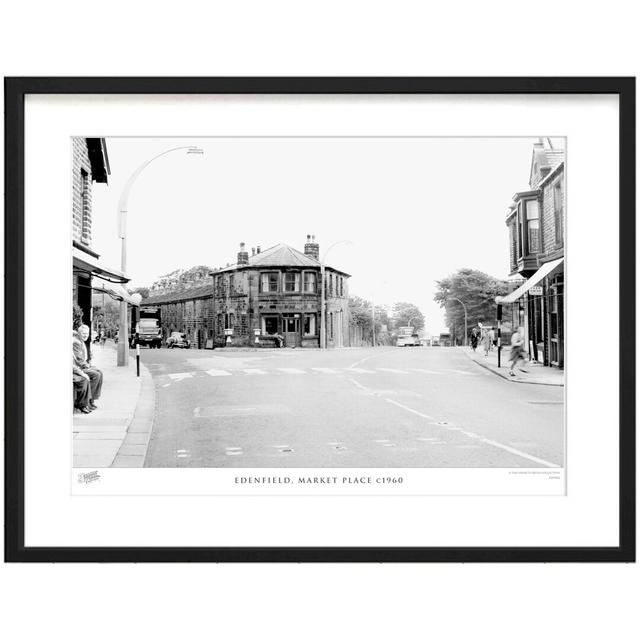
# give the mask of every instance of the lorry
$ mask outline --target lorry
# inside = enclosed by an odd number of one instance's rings
[[[151,348],[160,348],[162,345],[162,333],[160,325],[161,313],[159,307],[143,306],[132,310],[131,318],[130,337],[129,343],[132,348],[138,345],[147,345]]]
[[[448,347],[452,346],[452,341],[451,334],[449,333],[440,333],[438,341],[440,347],[441,346]]]
[[[417,331],[417,329],[411,326],[398,327],[398,335],[397,339],[396,346],[400,347],[409,346],[420,346],[420,340]]]

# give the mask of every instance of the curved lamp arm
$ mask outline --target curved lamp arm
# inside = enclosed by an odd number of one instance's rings
[[[186,150],[190,153],[203,153],[202,149],[196,146],[190,145],[186,146],[182,146],[169,149],[162,152],[141,164],[131,175],[127,181],[121,193],[118,205],[118,238],[126,238],[126,218],[129,194],[132,187],[141,172],[151,163],[158,158],[169,153],[180,150]]]
[[[324,266],[326,257],[330,250],[337,245],[342,244],[346,244],[351,245],[354,243],[350,240],[339,240],[330,245],[323,253],[322,257],[320,261],[323,266]]]

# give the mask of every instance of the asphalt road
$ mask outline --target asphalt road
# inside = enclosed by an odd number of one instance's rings
[[[149,467],[379,467],[562,467],[564,458],[563,387],[510,383],[472,362],[461,349],[418,347],[328,350],[271,350],[245,351],[141,350],[142,359],[153,376],[157,394],[155,423],[145,464]]]

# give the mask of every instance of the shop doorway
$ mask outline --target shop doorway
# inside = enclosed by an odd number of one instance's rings
[[[285,314],[283,317],[283,333],[286,347],[298,347],[301,343],[300,320],[299,314]]]

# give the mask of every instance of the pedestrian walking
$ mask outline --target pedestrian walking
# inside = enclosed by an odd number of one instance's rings
[[[497,341],[495,337],[495,332],[493,328],[493,327],[489,329],[490,345],[490,350],[493,350],[493,346],[497,346]]]
[[[474,327],[472,330],[470,340],[472,350],[475,352],[477,348],[478,344],[478,336],[477,329]]]
[[[524,327],[520,326],[517,331],[512,334],[511,341],[511,349],[510,360],[511,362],[509,374],[511,376],[515,376],[514,369],[518,361],[522,359],[524,368],[526,362],[524,352]],[[520,371],[526,372],[522,367]]]
[[[484,356],[487,357],[492,343],[489,330],[484,328],[482,336],[482,343],[484,350]]]

